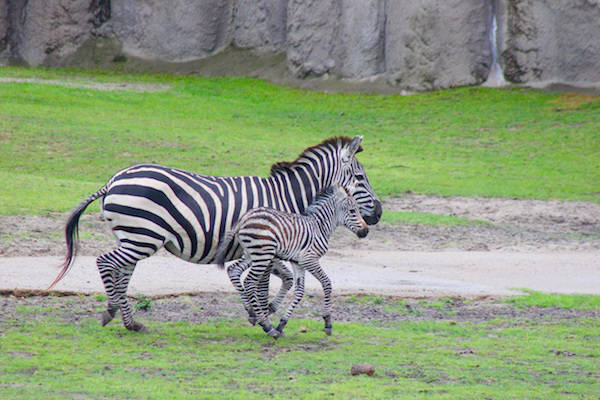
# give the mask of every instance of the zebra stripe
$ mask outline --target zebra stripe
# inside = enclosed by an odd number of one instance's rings
[[[174,168],[148,164],[136,165],[118,172],[106,185],[79,205],[68,220],[65,232],[67,247],[67,256],[58,277],[50,287],[54,286],[65,274],[71,266],[75,255],[76,231],[79,218],[89,203],[98,198],[102,198],[104,218],[119,242],[119,247],[109,254],[115,257],[122,254],[125,248],[137,251],[135,258],[120,257],[109,262],[101,256],[97,259],[98,268],[107,270],[114,269],[117,276],[121,267],[132,271],[137,261],[150,256],[163,246],[171,253],[190,262],[204,264],[213,262],[219,241],[244,213],[253,208],[265,206],[287,212],[302,213],[312,201],[315,194],[332,184],[361,187],[367,193],[361,204],[363,215],[378,220],[381,214],[380,202],[367,181],[360,181],[357,176],[366,177],[365,171],[353,155],[361,150],[362,136],[352,138],[342,137],[329,139],[316,146],[307,148],[294,162],[282,162],[272,165],[270,177],[218,177],[198,174]],[[126,293],[128,281],[126,273],[119,282],[126,287],[106,287],[109,300],[108,314],[112,305],[119,304],[123,311],[127,301],[122,293]],[[241,253],[237,243],[232,243],[226,254],[226,260],[236,259]],[[289,274],[283,266],[278,272],[285,280]],[[132,321],[127,327],[136,326]]]
[[[220,246],[217,255],[217,263],[224,268],[225,250],[230,241],[237,240],[243,250],[243,257],[229,266],[228,273],[232,282],[241,295],[243,303],[250,315],[256,318],[267,334],[276,338],[282,334],[283,330],[293,311],[304,295],[304,274],[307,270],[320,281],[324,292],[323,316],[325,323],[325,332],[331,335],[331,282],[319,264],[319,260],[327,251],[330,237],[337,226],[344,225],[360,237],[365,237],[368,232],[367,224],[361,217],[356,201],[341,187],[325,190],[307,210],[305,215],[289,213],[262,207],[251,210],[242,217]],[[275,329],[268,320],[269,311],[265,305],[268,294],[268,285],[264,285],[264,276],[268,277],[274,264],[279,264],[283,260],[290,261],[293,266],[296,286],[294,298]],[[239,278],[242,269],[250,269],[243,286]]]

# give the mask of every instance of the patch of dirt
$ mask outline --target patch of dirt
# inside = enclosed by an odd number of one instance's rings
[[[124,82],[114,83],[89,81],[67,80],[57,80],[28,78],[18,78],[0,77],[0,82],[7,82],[28,83],[54,85],[63,86],[71,88],[77,88],[90,89],[102,91],[106,91],[123,90],[137,92],[159,92],[168,90],[171,86],[164,84],[138,83],[132,82]]]
[[[422,299],[400,299],[389,297],[335,296],[333,300],[332,318],[334,322],[361,322],[383,326],[400,321],[443,320],[457,323],[462,322],[480,323],[501,318],[508,319],[518,325],[525,320],[541,322],[586,318],[600,318],[600,310],[572,310],[557,308],[526,307],[522,308],[491,298],[484,298],[466,301],[462,298]],[[136,317],[142,320],[150,320],[160,322],[176,322],[185,321],[198,324],[215,319],[235,320],[247,318],[237,294],[230,294],[206,292],[191,296],[182,296],[153,299],[149,311],[136,310]],[[99,317],[106,306],[106,301],[93,296],[32,296],[28,297],[2,296],[0,300],[0,325],[39,318],[55,317],[71,323],[76,323],[82,319],[90,317]],[[303,318],[321,320],[322,296],[306,296],[294,312],[292,318],[297,319]],[[271,321],[277,321],[282,309]],[[119,317],[112,323],[121,323]]]
[[[585,202],[572,202],[487,198],[441,197],[406,194],[400,197],[387,198],[384,202],[384,210],[432,213],[461,217],[488,222],[482,225],[477,223],[455,226],[432,226],[412,224],[391,224],[381,223],[371,228],[367,238],[360,240],[342,227],[334,234],[330,248],[332,252],[342,252],[348,249],[418,251],[592,251],[600,250],[600,204]],[[3,216],[0,220],[0,256],[61,256],[65,254],[64,236],[63,229],[69,213],[51,213],[39,216]],[[114,239],[104,223],[100,213],[85,213],[81,220],[79,229],[81,236],[79,255],[98,255],[114,246]]]

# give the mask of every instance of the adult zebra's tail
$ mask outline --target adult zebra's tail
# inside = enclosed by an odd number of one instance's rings
[[[237,232],[235,228],[225,233],[218,247],[217,251],[215,255],[215,262],[219,267],[220,269],[224,269],[225,265],[226,256],[231,244],[234,239]]]
[[[109,182],[96,192],[88,197],[77,206],[68,219],[65,228],[65,237],[67,249],[67,254],[64,262],[60,265],[61,269],[57,277],[46,290],[52,289],[68,272],[72,265],[77,252],[78,244],[78,224],[80,217],[88,206],[91,203],[97,199],[105,195],[108,190]]]

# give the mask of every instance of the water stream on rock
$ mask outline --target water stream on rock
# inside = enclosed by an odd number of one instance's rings
[[[490,28],[489,39],[492,55],[492,65],[489,72],[488,77],[483,86],[498,87],[508,84],[504,78],[503,70],[499,63],[499,46],[497,34],[498,29],[497,14],[497,8],[498,6],[497,1],[494,1],[492,7],[492,30]]]

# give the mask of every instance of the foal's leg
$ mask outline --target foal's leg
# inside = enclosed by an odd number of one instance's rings
[[[323,289],[324,295],[323,317],[325,324],[324,330],[327,335],[331,335],[332,331],[331,318],[331,298],[332,288],[331,281],[323,270],[318,261],[307,265],[306,269],[321,283]]]
[[[293,274],[290,272],[281,259],[275,258],[273,262],[272,274],[278,277],[282,280],[282,284],[276,296],[273,300],[268,306],[269,310],[269,313],[275,313],[278,309],[285,296],[293,284]]]
[[[280,335],[283,335],[283,330],[296,306],[300,302],[304,295],[304,283],[305,279],[304,272],[304,268],[298,264],[291,262],[294,269],[295,280],[295,284],[294,297],[292,301],[289,305],[284,315],[280,320],[279,324],[276,328]]]
[[[237,260],[232,264],[228,266],[227,271],[230,280],[238,292],[242,300],[244,307],[248,314],[248,320],[252,325],[256,325],[256,315],[249,298],[247,295],[243,285],[241,281],[241,276],[245,270],[249,268],[250,264],[249,260],[243,258],[238,260]]]
[[[261,307],[261,303],[259,289],[259,283],[265,276],[269,278],[271,262],[275,255],[275,251],[274,247],[268,246],[264,246],[255,252],[250,252],[251,263],[251,267],[247,276],[244,282],[244,288],[248,297],[251,301],[252,306],[257,314],[257,320],[259,324],[269,336],[278,337],[278,333],[269,321],[267,307]]]

